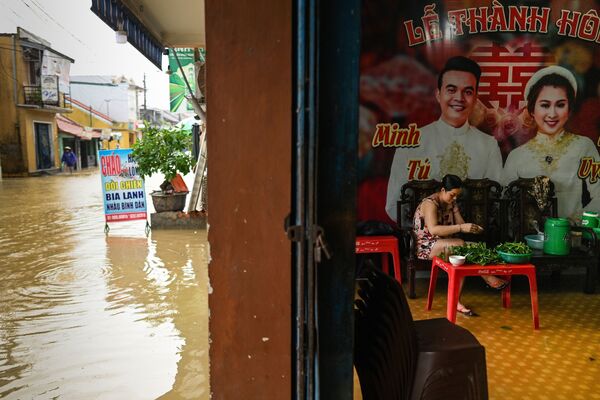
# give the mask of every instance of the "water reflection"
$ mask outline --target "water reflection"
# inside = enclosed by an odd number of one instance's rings
[[[13,399],[45,398],[86,399],[199,399],[208,398],[208,329],[206,251],[206,231],[153,231],[148,239],[143,235],[144,222],[114,224],[108,237],[104,236],[101,194],[98,174],[5,180],[0,183],[0,316],[0,398]]]
[[[207,281],[208,277],[206,268],[194,268],[198,263],[197,257],[201,252],[205,263],[207,258],[206,231],[200,231],[203,235],[201,243],[202,251],[198,252],[192,244],[182,242],[169,231],[155,231],[152,236],[155,252],[155,257],[148,260],[161,260],[163,264],[148,262],[147,269],[156,268],[156,271],[168,271],[172,273],[155,274],[151,273],[147,275],[157,281],[168,282],[168,288],[165,292],[166,304],[177,304],[177,307],[166,307],[170,310],[176,310],[173,315],[172,320],[181,337],[186,339],[181,349],[173,390],[160,398],[187,399],[208,398],[208,318],[208,300]],[[199,303],[205,307],[198,307]]]

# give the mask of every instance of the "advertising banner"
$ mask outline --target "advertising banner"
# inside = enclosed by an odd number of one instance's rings
[[[190,93],[185,83],[182,73],[184,73],[190,86],[192,93],[195,93],[196,80],[195,75],[194,52],[194,48],[182,48],[178,49],[169,49],[169,67],[172,72],[169,78],[170,108],[170,112],[183,112],[193,110],[192,104],[186,98]],[[180,69],[174,54],[176,52],[182,68]]]
[[[44,104],[59,104],[58,81],[58,76],[52,75],[42,75],[41,80],[41,99]]]
[[[402,185],[411,180],[439,180],[448,173],[471,179],[489,178],[505,185],[519,178],[532,178],[540,175],[549,176],[555,185],[559,216],[577,218],[585,210],[600,211],[600,157],[598,151],[600,132],[600,11],[595,1],[573,1],[560,0],[528,2],[489,0],[402,1],[370,0],[362,3],[362,42],[360,65],[360,97],[358,218],[396,221],[396,205]]]
[[[118,149],[116,150],[99,150],[101,178],[105,218],[106,222],[115,222],[135,220],[145,220],[147,217],[147,211],[144,180],[137,174],[137,164],[132,157],[132,149]]]
[[[71,61],[67,59],[58,56],[54,53],[44,49],[42,60],[42,75],[53,75],[58,77],[58,88],[64,93],[69,93],[70,77],[70,71]]]

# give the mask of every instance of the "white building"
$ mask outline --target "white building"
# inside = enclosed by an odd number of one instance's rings
[[[135,122],[139,120],[138,109],[139,111],[139,94],[143,92],[143,88],[136,85],[132,79],[128,79],[123,76],[100,76],[76,75],[71,77],[71,91],[72,97],[111,117],[111,119],[119,123],[130,123],[129,129],[134,129]]]
[[[140,110],[140,119],[144,121],[148,121],[152,126],[159,127],[171,127],[175,125],[185,118],[187,114],[181,113],[175,113],[160,109],[156,108],[148,108],[144,110]]]

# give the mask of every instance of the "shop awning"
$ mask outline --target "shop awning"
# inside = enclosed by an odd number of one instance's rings
[[[100,138],[100,132],[83,126],[72,120],[57,113],[56,119],[58,130],[61,132],[72,135],[78,137],[83,140],[90,140],[93,138]]]
[[[82,126],[75,122],[57,113],[56,120],[59,131],[80,137],[83,135],[83,126]]]
[[[127,32],[127,40],[139,51],[155,65],[162,70],[162,56],[164,47],[160,41],[153,35],[149,31],[144,25],[127,6],[125,6],[121,0],[92,0],[91,10],[101,19],[114,30],[123,30]]]
[[[114,30],[119,30],[119,23],[123,23],[121,28],[127,32],[128,40],[133,45],[152,62],[160,68],[163,48],[206,48],[205,31],[205,0],[92,0],[91,10]]]

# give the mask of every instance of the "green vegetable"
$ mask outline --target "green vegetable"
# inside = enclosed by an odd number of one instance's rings
[[[529,246],[522,242],[506,242],[499,245],[494,249],[497,251],[501,251],[505,253],[521,255],[519,254],[531,254],[532,250]]]
[[[476,243],[470,243],[460,246],[454,246],[450,248],[451,254],[456,255],[461,255],[466,257],[466,263],[469,264],[488,265],[493,264],[501,264],[505,262],[499,257],[497,252],[500,251],[511,254],[532,254],[532,249],[524,243],[520,242],[506,242],[499,245],[493,249],[487,248],[486,244],[481,242]]]
[[[453,255],[461,255],[466,257],[466,264],[472,264],[484,265],[495,264],[499,264],[503,262],[495,250],[487,248],[485,243],[477,242],[479,243],[469,243],[462,246],[454,246],[450,248]]]

